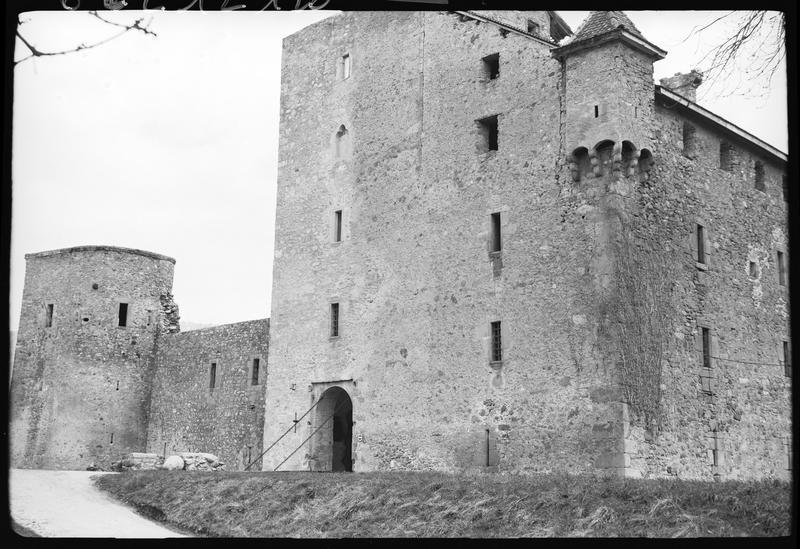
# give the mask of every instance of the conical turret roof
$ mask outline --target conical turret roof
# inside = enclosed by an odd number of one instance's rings
[[[623,11],[592,11],[588,17],[584,20],[578,28],[571,42],[574,43],[597,36],[616,29],[621,28],[639,37],[645,38]]]

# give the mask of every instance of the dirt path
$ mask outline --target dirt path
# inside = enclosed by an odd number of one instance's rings
[[[20,525],[43,537],[86,537],[143,538],[186,537],[142,517],[129,508],[115,501],[94,487],[90,477],[99,474],[114,474],[82,471],[56,471],[11,469],[9,475],[10,506],[13,519]]]

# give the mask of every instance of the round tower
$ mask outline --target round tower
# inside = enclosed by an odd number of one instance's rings
[[[142,250],[105,246],[82,246],[25,255],[26,271],[10,398],[10,457],[13,468],[84,469],[91,464],[105,468],[128,452],[145,450],[147,417],[157,341],[160,333],[179,330],[175,305],[171,293],[175,259]]]

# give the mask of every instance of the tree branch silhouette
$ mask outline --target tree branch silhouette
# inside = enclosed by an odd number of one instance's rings
[[[28,40],[20,31],[19,25],[16,31],[16,35],[19,39],[30,52],[28,55],[14,62],[15,66],[31,58],[63,55],[94,48],[107,43],[131,31],[139,31],[146,35],[158,36],[157,34],[148,28],[152,21],[152,18],[145,23],[144,18],[140,18],[129,24],[123,24],[110,21],[102,17],[95,11],[89,11],[88,14],[96,18],[106,24],[122,28],[121,31],[109,37],[94,43],[90,44],[81,43],[76,47],[59,51],[42,51]],[[28,21],[21,21],[20,26],[26,22]]]

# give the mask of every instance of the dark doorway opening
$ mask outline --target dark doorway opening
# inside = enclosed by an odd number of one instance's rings
[[[338,472],[353,472],[352,456],[353,418],[352,402],[347,392],[340,387],[331,387],[322,394],[323,402],[317,407],[316,424],[322,427],[315,436],[314,453],[318,462],[318,470]]]

